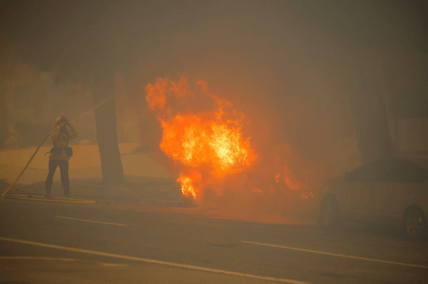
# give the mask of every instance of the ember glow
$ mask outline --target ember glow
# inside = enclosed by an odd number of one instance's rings
[[[233,107],[230,102],[209,93],[207,83],[200,80],[191,86],[186,77],[182,77],[177,83],[167,79],[158,78],[154,84],[148,84],[145,89],[149,108],[157,113],[157,117],[161,124],[163,131],[162,141],[160,143],[160,148],[165,154],[181,164],[180,169],[182,170],[177,180],[180,184],[183,194],[196,200],[200,199],[204,189],[212,183],[217,183],[227,176],[237,172],[237,169],[250,169],[257,159],[255,152],[250,143],[250,137],[243,134],[245,116]],[[197,112],[188,108],[180,112],[176,109],[180,102],[194,98],[197,96],[205,96],[213,104],[213,109]],[[220,189],[216,193],[221,194]]]
[[[299,182],[295,179],[293,174],[288,167],[289,166],[285,166],[284,169],[284,179],[286,184],[290,189],[297,190],[301,188],[301,186]]]

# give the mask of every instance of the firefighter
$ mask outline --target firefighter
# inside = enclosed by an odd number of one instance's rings
[[[61,184],[64,191],[64,196],[69,198],[69,172],[68,174],[69,165],[68,161],[73,154],[72,148],[68,146],[68,141],[77,138],[78,134],[77,133],[71,124],[66,118],[65,115],[61,117],[57,118],[54,129],[51,132],[51,137],[53,141],[53,146],[49,152],[49,172],[46,181],[45,185],[46,191],[46,198],[50,198],[51,194],[51,190],[53,179],[53,177],[57,167],[59,166],[60,170],[61,178]]]

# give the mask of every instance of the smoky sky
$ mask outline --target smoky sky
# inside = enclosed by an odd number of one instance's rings
[[[92,78],[101,74],[108,79],[119,73],[123,75],[134,88],[143,90],[143,86],[159,77],[168,76],[175,80],[182,75],[201,78],[207,81],[215,93],[222,94],[233,103],[240,106],[251,117],[257,117],[260,113],[278,121],[278,125],[285,131],[295,131],[303,142],[305,133],[323,125],[338,125],[328,131],[345,132],[353,126],[344,96],[360,81],[373,80],[385,87],[387,92],[400,92],[403,87],[398,83],[414,77],[415,67],[406,73],[400,72],[402,58],[428,52],[427,35],[427,5],[421,1],[330,1],[326,0],[286,1],[20,1],[1,1],[1,36],[15,44],[21,61],[39,70],[55,72],[57,83],[69,80],[89,85]],[[299,119],[312,121],[313,128],[304,129],[293,126],[293,108],[300,104],[310,109]],[[326,102],[319,98],[328,98]]]
[[[266,60],[264,65],[286,65],[289,58],[299,61],[301,69],[309,68],[308,64],[320,64],[320,59],[334,59],[334,54],[366,50],[383,49],[387,52],[401,51],[414,52],[426,52],[426,5],[413,1],[308,1],[2,1],[2,25],[8,36],[22,43],[22,55],[42,69],[57,68],[59,72],[66,69],[105,68],[111,68],[124,73],[140,62],[172,57],[194,57],[229,53],[238,58],[248,56],[256,62]]]

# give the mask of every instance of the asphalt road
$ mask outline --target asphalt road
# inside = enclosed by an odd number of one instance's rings
[[[415,283],[428,283],[428,243],[404,241],[395,230],[349,227],[331,232],[312,226],[262,224],[191,216],[184,214],[139,210],[122,209],[111,205],[50,203],[7,199],[0,198],[0,283],[191,283]]]

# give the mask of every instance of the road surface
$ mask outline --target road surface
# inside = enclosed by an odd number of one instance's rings
[[[322,230],[314,226],[265,224],[216,219],[150,210],[131,210],[103,204],[69,204],[6,199],[1,198],[0,206],[0,283],[245,283],[428,283],[428,243],[404,241],[395,230],[373,230],[349,227],[333,232]]]

